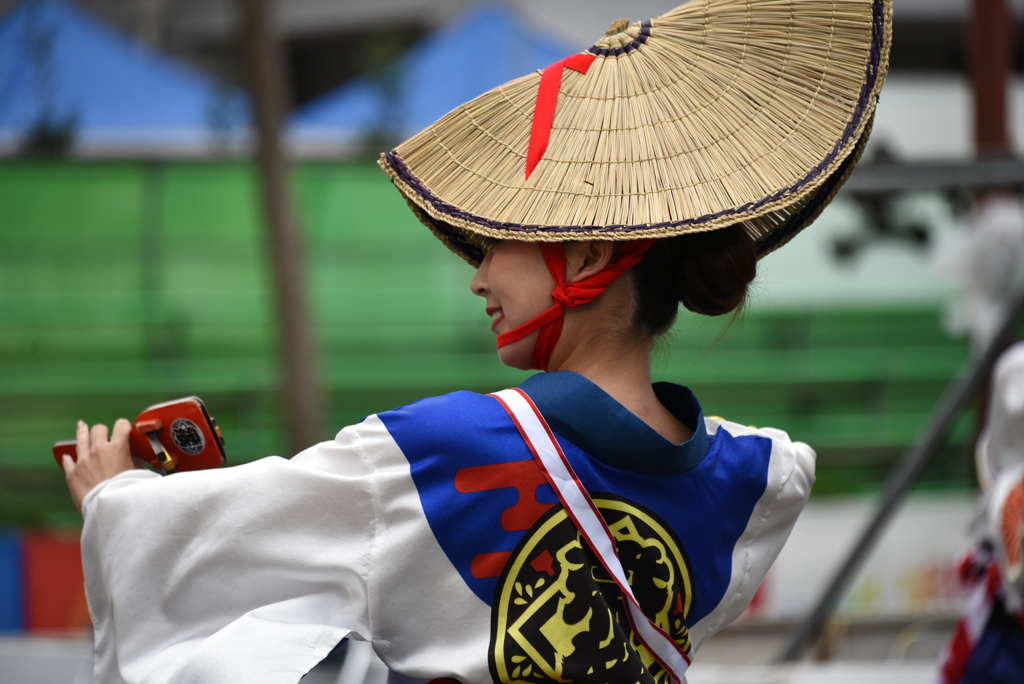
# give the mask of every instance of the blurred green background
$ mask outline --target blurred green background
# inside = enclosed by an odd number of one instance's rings
[[[79,524],[49,450],[54,440],[72,438],[76,419],[108,423],[120,416],[132,418],[150,404],[193,393],[202,397],[224,430],[230,463],[282,453],[284,443],[277,396],[272,305],[255,169],[246,162],[134,163],[12,162],[0,166],[0,526],[51,527]],[[918,435],[944,386],[967,359],[967,346],[942,332],[936,305],[871,309],[777,310],[756,306],[735,319],[709,319],[686,313],[659,350],[654,377],[685,384],[697,391],[707,413],[744,423],[777,427],[814,446],[820,455],[815,496],[875,490],[899,454]],[[321,374],[330,399],[329,434],[371,413],[458,388],[488,391],[519,383],[527,375],[500,365],[482,302],[468,291],[472,269],[441,246],[414,218],[386,177],[370,162],[299,164],[292,177],[306,246],[314,319],[323,356]],[[972,487],[968,443],[974,436],[971,416],[959,420],[950,444],[929,468],[919,487]]]

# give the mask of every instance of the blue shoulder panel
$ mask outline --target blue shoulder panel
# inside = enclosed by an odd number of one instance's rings
[[[713,436],[709,436],[709,452],[696,468],[681,474],[656,476],[622,470],[602,464],[560,438],[561,445],[587,492],[610,492],[639,503],[655,513],[670,526],[682,545],[691,565],[694,591],[694,601],[686,622],[691,626],[711,612],[723,598],[731,577],[733,548],[746,527],[755,505],[765,491],[772,444],[769,438],[754,436],[734,437],[721,429]]]
[[[502,566],[528,529],[557,499],[537,468],[531,454],[503,407],[493,397],[463,391],[414,403],[379,416],[410,463],[411,473],[432,531],[446,555],[475,594],[491,606]],[[772,440],[757,436],[734,437],[722,430],[709,438],[708,453],[696,467],[679,474],[654,474],[624,470],[599,461],[557,434],[561,447],[586,488],[590,493],[609,493],[641,504],[668,524],[681,543],[692,569],[693,603],[686,622],[692,625],[716,608],[729,584],[732,566],[732,552],[766,486]]]
[[[517,505],[520,493],[511,483],[495,488],[483,488],[490,482],[508,481],[500,464],[534,460],[531,453],[503,408],[493,397],[464,391],[427,399],[378,415],[410,463],[411,473],[432,531],[445,553],[474,593],[490,606],[498,580],[497,573],[489,577],[473,577],[472,560],[481,554],[511,552],[526,530],[507,530],[502,524],[503,513]],[[545,483],[534,496],[547,507],[558,502],[550,486]],[[488,465],[500,467],[464,472],[459,482],[468,481],[462,492],[456,489],[456,475],[464,470]],[[473,487],[473,474],[479,474],[481,482]]]

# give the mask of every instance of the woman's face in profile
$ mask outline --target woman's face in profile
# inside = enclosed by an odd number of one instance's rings
[[[544,311],[552,305],[551,293],[555,286],[554,280],[548,272],[538,243],[506,240],[498,242],[490,248],[470,284],[471,291],[486,300],[486,313],[492,320],[492,331],[497,335],[507,332],[527,322]],[[539,331],[499,349],[499,359],[508,366],[524,370],[530,369],[533,351]]]

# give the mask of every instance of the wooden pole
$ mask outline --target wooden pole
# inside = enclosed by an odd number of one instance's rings
[[[1011,145],[1008,121],[1008,100],[1007,87],[1010,74],[1012,46],[1012,23],[1006,0],[973,0],[973,14],[971,24],[970,46],[971,55],[970,64],[974,95],[975,133],[976,150],[978,158],[1007,157],[1011,155]]]
[[[239,0],[246,62],[255,114],[258,142],[256,155],[261,179],[268,253],[273,273],[279,350],[282,374],[281,394],[290,451],[295,453],[323,439],[324,397],[317,378],[317,354],[306,294],[302,246],[291,203],[287,162],[280,142],[280,129],[285,118],[287,90],[281,50],[273,35],[268,0]]]
[[[974,0],[970,29],[970,67],[974,98],[974,132],[976,155],[979,159],[1007,159],[1013,156],[1009,125],[1008,86],[1011,70],[1013,33],[1011,15],[1006,0]],[[984,378],[976,397],[975,416],[975,438],[980,437],[986,423],[991,378]],[[975,193],[975,202],[979,205],[992,195],[1006,194],[1007,188],[992,188]],[[1005,341],[1007,345],[1012,341],[1012,337]]]

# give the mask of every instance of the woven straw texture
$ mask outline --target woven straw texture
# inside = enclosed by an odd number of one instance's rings
[[[586,73],[563,69],[547,150],[530,176],[525,172],[541,72],[526,75],[477,97],[381,157],[380,163],[418,215],[455,252],[478,264],[488,239],[555,240],[664,237],[744,223],[763,255],[784,244],[819,214],[850,174],[865,144],[886,69],[891,38],[891,0],[692,0],[661,17],[632,25],[597,42],[586,52],[596,57]]]

